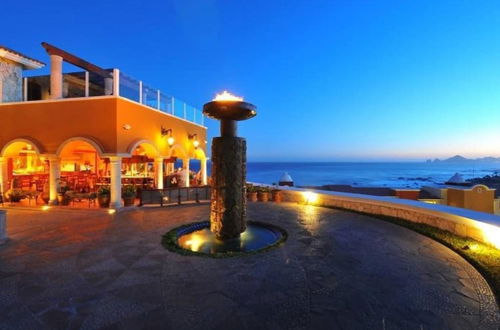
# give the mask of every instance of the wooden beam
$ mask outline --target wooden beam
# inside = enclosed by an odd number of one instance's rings
[[[112,73],[109,72],[97,66],[63,50],[47,43],[42,41],[42,45],[49,55],[54,55],[61,56],[65,62],[70,63],[87,71],[93,72],[105,78],[113,78]]]

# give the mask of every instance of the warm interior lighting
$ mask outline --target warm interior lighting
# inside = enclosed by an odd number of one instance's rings
[[[312,204],[317,203],[319,198],[318,194],[308,191],[306,191],[302,193],[306,204]]]
[[[170,147],[173,146],[174,142],[175,144],[175,139],[171,136],[167,138],[167,142]]]
[[[227,91],[226,90],[219,94],[216,94],[215,99],[214,97],[213,101],[243,101],[243,97],[240,97],[233,95]]]

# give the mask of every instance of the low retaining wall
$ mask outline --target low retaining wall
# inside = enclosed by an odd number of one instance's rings
[[[0,245],[6,242],[8,238],[7,236],[6,227],[6,213],[8,213],[4,210],[0,210]]]
[[[418,223],[424,223],[440,229],[446,230],[460,236],[474,239],[494,246],[500,249],[500,216],[442,205],[429,204],[417,201],[399,199],[394,197],[384,197],[325,191],[315,191],[297,188],[280,187],[283,201],[306,203],[314,205],[339,208],[377,215],[395,217]]]

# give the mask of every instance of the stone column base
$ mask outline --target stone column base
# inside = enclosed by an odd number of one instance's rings
[[[211,171],[212,187],[211,199],[210,228],[213,233],[220,239],[226,239],[237,238],[246,228],[246,198],[245,194],[246,190],[246,143],[245,139],[238,137],[224,137],[215,137],[212,142],[212,167]]]

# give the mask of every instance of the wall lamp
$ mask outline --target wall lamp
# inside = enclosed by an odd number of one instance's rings
[[[162,126],[161,129],[161,135],[164,136],[168,136],[167,141],[169,147],[172,147],[175,141],[174,137],[172,135],[172,129],[167,129]]]
[[[199,140],[198,142],[197,134],[191,134],[193,135],[188,135],[188,138],[191,140],[193,140],[193,145],[195,149],[197,149],[199,145]]]

